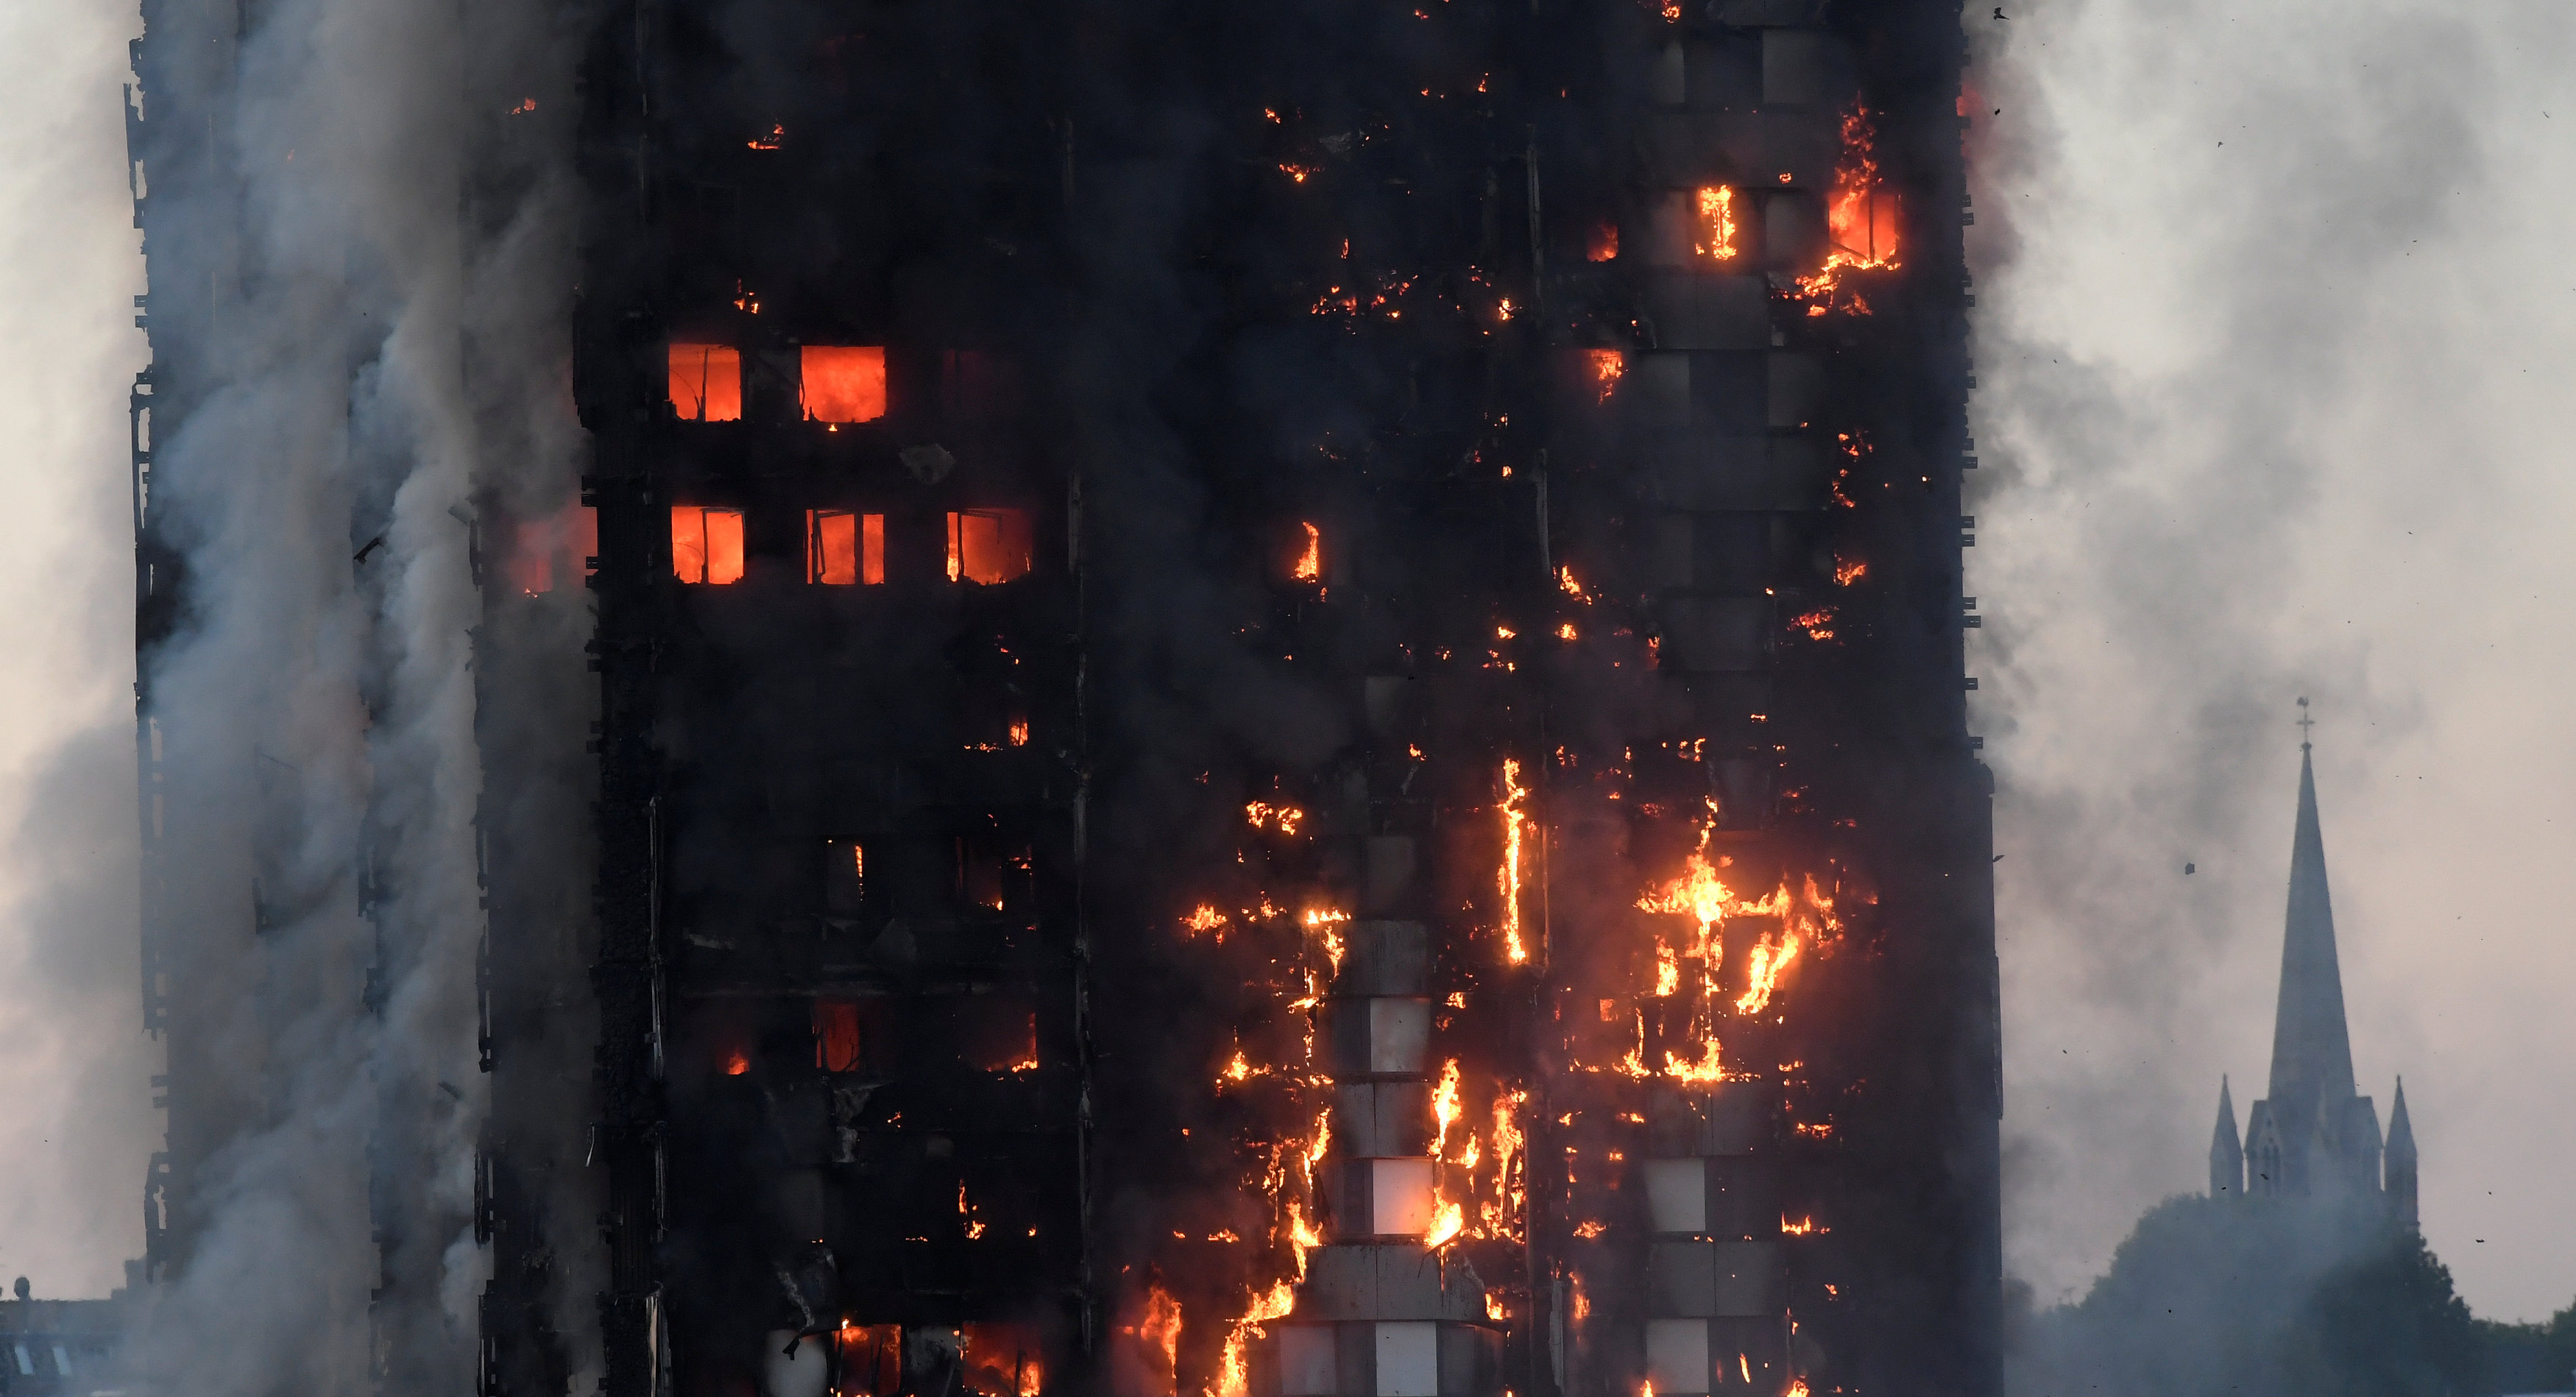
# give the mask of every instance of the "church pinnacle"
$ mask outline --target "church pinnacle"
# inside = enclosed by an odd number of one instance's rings
[[[2308,700],[2300,698],[2301,761],[2272,1055],[2266,1099],[2253,1103],[2240,1145],[2227,1085],[2223,1077],[2219,1118],[2210,1149],[2211,1193],[2238,1191],[2257,1195],[2384,1194],[2394,1216],[2411,1225],[2414,1219],[2415,1149],[2401,1094],[2386,1142],[2387,1185],[2382,1184],[2383,1142],[2374,1105],[2357,1092],[2341,982],[2314,778]]]

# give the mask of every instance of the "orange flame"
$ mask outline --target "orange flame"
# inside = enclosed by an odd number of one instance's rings
[[[1625,364],[1623,351],[1611,348],[1591,348],[1583,351],[1590,364],[1597,389],[1597,402],[1607,402],[1624,374]],[[1570,592],[1578,597],[1582,595],[1580,588],[1568,588]]]
[[[1460,1100],[1460,1067],[1457,1059],[1447,1060],[1432,1099],[1432,1110],[1437,1129],[1431,1153],[1436,1159],[1445,1153],[1450,1132],[1463,1113]]]
[[[1895,194],[1882,192],[1874,149],[1874,125],[1867,107],[1856,104],[1842,119],[1842,154],[1837,163],[1835,188],[1827,212],[1832,246],[1823,265],[1814,274],[1799,278],[1800,294],[1830,302],[1846,270],[1885,270],[1898,266],[1897,230],[1901,204]],[[1823,312],[1825,305],[1811,307],[1811,314]],[[1866,310],[1855,301],[1854,310]]]
[[[1320,540],[1320,531],[1313,523],[1303,523],[1303,527],[1307,536],[1306,548],[1294,566],[1294,577],[1301,581],[1318,581],[1321,575]]]
[[[1777,942],[1768,934],[1752,948],[1746,988],[1736,1001],[1738,1013],[1752,1014],[1762,1012],[1767,1006],[1780,973],[1798,954],[1801,942],[1794,930],[1783,931]]]
[[[1133,1331],[1161,1356],[1164,1371],[1173,1375],[1171,1381],[1177,1388],[1177,1348],[1183,1320],[1181,1304],[1157,1280],[1150,1285],[1144,1314]]]
[[[1697,255],[1720,261],[1732,260],[1738,252],[1735,242],[1737,227],[1734,208],[1735,192],[1729,186],[1711,186],[1698,189],[1696,196],[1696,220],[1693,252]]]
[[[1512,965],[1524,964],[1530,957],[1524,937],[1521,904],[1524,831],[1529,819],[1520,806],[1529,793],[1518,781],[1520,763],[1515,759],[1505,759],[1501,770],[1504,798],[1500,806],[1504,823],[1505,853],[1496,879],[1502,899],[1506,957]]]
[[[1844,559],[1837,557],[1833,574],[1835,584],[1843,586],[1850,586],[1867,574],[1868,566],[1865,561],[1854,559]]]
[[[1215,939],[1222,943],[1224,931],[1230,920],[1210,904],[1200,904],[1180,923],[1185,930],[1192,933],[1215,933]]]
[[[1269,805],[1264,802],[1254,801],[1246,805],[1248,823],[1257,828],[1271,826],[1284,835],[1295,835],[1305,815],[1300,808]]]

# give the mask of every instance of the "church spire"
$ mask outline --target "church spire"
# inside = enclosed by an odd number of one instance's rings
[[[2245,1186],[2245,1158],[2237,1127],[2227,1078],[2223,1074],[2221,1095],[2209,1158],[2210,1176],[2210,1196],[2215,1197],[2242,1196]]]
[[[2301,770],[2268,1096],[2275,1115],[2303,1130],[2322,1110],[2335,1109],[2356,1092],[2335,941],[2311,760],[2303,729]],[[2308,723],[2302,698],[2302,724]]]
[[[2385,1178],[2384,1192],[2392,1218],[2410,1230],[2418,1226],[2417,1191],[2417,1152],[2400,1076],[2397,1082],[2383,1160]]]

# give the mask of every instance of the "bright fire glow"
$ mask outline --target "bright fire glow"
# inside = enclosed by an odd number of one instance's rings
[[[674,506],[671,511],[673,569],[679,581],[689,584],[727,585],[741,581],[745,571],[743,511],[692,506]]]
[[[1856,104],[1842,119],[1842,150],[1827,214],[1831,246],[1824,264],[1814,274],[1799,278],[1800,294],[1829,303],[1846,270],[1889,270],[1898,264],[1898,229],[1901,207],[1898,195],[1882,190],[1874,150],[1874,124],[1867,108]],[[1810,312],[1825,308],[1821,303]]]
[[[1460,1064],[1455,1058],[1447,1060],[1432,1099],[1432,1110],[1437,1131],[1431,1152],[1436,1159],[1445,1153],[1450,1132],[1462,1115],[1460,1088]]]
[[[947,574],[950,581],[996,586],[1026,575],[1032,570],[1033,537],[1028,513],[1014,509],[989,509],[952,512],[947,515]]]
[[[880,346],[833,346],[807,345],[800,349],[804,414],[808,420],[832,424],[853,424],[881,419],[887,413],[887,387],[885,349]]]
[[[1503,903],[1503,925],[1506,957],[1512,965],[1527,963],[1530,954],[1523,933],[1521,898],[1523,882],[1523,846],[1528,817],[1522,806],[1529,792],[1519,784],[1520,763],[1515,759],[1506,759],[1501,770],[1504,797],[1500,805],[1504,826],[1504,855],[1498,874],[1498,887]]]
[[[1734,204],[1736,193],[1728,186],[1712,186],[1699,189],[1696,194],[1693,249],[1695,255],[1719,261],[1731,260],[1739,253],[1736,244],[1737,222]]]
[[[1305,814],[1298,808],[1272,805],[1257,801],[1246,804],[1247,822],[1256,828],[1271,827],[1284,835],[1295,836]]]
[[[1598,263],[1614,260],[1618,254],[1619,232],[1616,223],[1605,221],[1595,227],[1588,239],[1586,253],[1588,261]]]
[[[1613,393],[1625,370],[1624,354],[1620,350],[1609,348],[1591,348],[1583,351],[1589,362],[1597,391],[1596,402],[1606,402]],[[1578,589],[1574,595],[1581,595]]]
[[[1293,576],[1301,581],[1319,581],[1321,576],[1320,532],[1313,523],[1303,523],[1303,527],[1307,537],[1305,550],[1296,561]]]
[[[1200,904],[1181,922],[1184,929],[1193,933],[1213,932],[1221,940],[1229,919],[1210,904]]]
[[[844,510],[808,510],[807,515],[808,582],[815,585],[881,585],[885,580],[884,543],[884,514],[860,514]]]
[[[681,420],[703,422],[737,421],[742,415],[742,380],[740,352],[731,346],[674,342],[668,349],[668,398]]]

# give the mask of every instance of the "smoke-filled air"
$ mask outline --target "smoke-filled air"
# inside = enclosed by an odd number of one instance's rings
[[[4,469],[30,528],[0,559],[0,773],[0,1169],[0,1393],[230,1397],[2187,1397],[2248,1391],[2486,1397],[2576,1384],[2563,1092],[2552,706],[2555,325],[2546,241],[2568,25],[2551,10],[2158,10],[2121,0],[1311,0],[1243,7],[1156,0],[148,0],[124,15],[36,0],[0,19]]]

